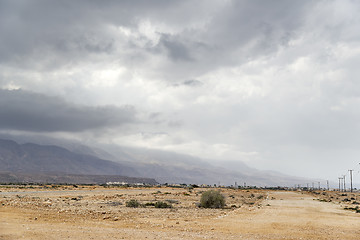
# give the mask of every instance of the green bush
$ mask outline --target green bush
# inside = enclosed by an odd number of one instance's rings
[[[157,201],[154,206],[156,207],[154,208],[172,208],[172,205],[165,202],[159,201]]]
[[[211,190],[210,190],[202,193],[199,206],[205,208],[223,208],[225,205],[225,199],[223,195],[221,195],[219,191]]]
[[[143,205],[146,207],[151,206],[155,206],[155,203],[151,202],[148,202]]]
[[[129,207],[136,208],[140,206],[140,204],[137,200],[131,199],[131,200],[126,202],[126,207]]]

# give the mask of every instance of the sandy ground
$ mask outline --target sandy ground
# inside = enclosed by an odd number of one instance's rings
[[[360,239],[360,213],[343,209],[344,205],[338,202],[331,202],[319,201],[316,196],[296,192],[229,190],[221,190],[227,201],[228,209],[202,209],[195,207],[204,189],[195,189],[191,190],[166,188],[152,189],[92,189],[88,188],[78,189],[47,190],[41,189],[0,189],[0,240],[19,239],[145,239]],[[174,206],[170,209],[156,209],[152,207],[142,208],[129,208],[124,205],[130,199],[136,199],[142,203],[158,201],[167,201]],[[354,199],[360,201],[359,195],[354,195]]]

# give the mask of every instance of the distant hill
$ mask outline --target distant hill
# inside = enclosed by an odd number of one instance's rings
[[[40,145],[31,143],[23,144],[19,144],[14,141],[0,139],[0,172],[13,172],[36,173],[61,172],[71,174],[102,175],[115,175],[130,176],[138,173],[133,168],[110,161],[101,159],[94,156],[76,153],[70,151],[64,148],[52,145],[48,146]]]

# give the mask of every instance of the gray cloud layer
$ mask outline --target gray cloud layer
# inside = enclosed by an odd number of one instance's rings
[[[308,1],[278,1],[274,2],[258,1],[230,1],[226,4],[216,1],[135,1],[108,1],[104,3],[99,3],[95,1],[55,2],[37,0],[29,2],[21,2],[1,1],[0,30],[2,34],[0,41],[0,61],[10,61],[23,67],[27,66],[33,68],[51,68],[82,61],[85,56],[89,57],[102,54],[117,57],[124,64],[128,63],[131,57],[133,66],[147,64],[148,54],[161,56],[165,53],[169,62],[164,66],[157,66],[155,70],[163,72],[161,77],[167,80],[182,78],[193,78],[198,74],[226,65],[235,65],[275,51],[282,45],[286,45],[303,23],[302,18],[307,10],[316,3]],[[144,32],[139,31],[139,25],[149,20],[154,24],[165,22],[171,30],[158,28],[155,33],[158,39],[155,45]],[[119,27],[133,29],[137,36],[129,39],[124,42],[109,29]],[[170,69],[171,75],[167,74]]]
[[[135,119],[135,110],[131,107],[123,107],[123,108],[107,106],[108,107],[88,107],[71,104],[57,97],[52,97],[20,90],[0,90],[0,129],[21,130],[35,132],[54,132],[58,131],[71,132],[79,132],[83,131],[109,127],[116,127],[124,124],[133,122]]]

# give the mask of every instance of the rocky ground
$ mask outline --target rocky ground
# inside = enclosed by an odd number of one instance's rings
[[[192,189],[176,188],[109,188],[90,186],[47,186],[17,187],[1,186],[0,191],[0,240],[19,239],[356,239],[360,234],[360,212],[344,210],[346,206],[334,201],[326,200],[343,193],[330,192],[308,194],[293,192],[282,192],[259,190],[247,190],[221,189],[221,193],[225,196],[227,206],[223,209],[205,209],[197,207],[202,192],[209,189],[197,188]],[[132,199],[136,200],[143,206],[138,208],[127,207],[126,203]],[[152,204],[159,201],[165,202],[173,208],[155,208]],[[359,193],[347,197],[355,202],[359,199]]]

